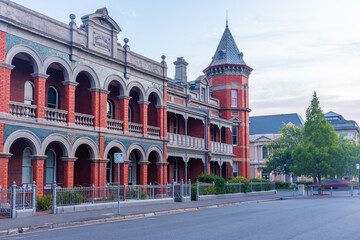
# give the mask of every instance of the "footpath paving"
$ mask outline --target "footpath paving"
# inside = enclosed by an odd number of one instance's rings
[[[294,196],[292,192],[279,192],[275,195],[259,196],[250,196],[227,199],[219,199],[199,201],[183,202],[160,204],[156,204],[137,206],[130,206],[122,207],[119,216],[116,209],[96,210],[92,211],[80,212],[54,215],[50,214],[24,218],[10,219],[0,219],[0,236],[20,233],[41,230],[71,226],[115,221],[166,214],[179,213],[179,212],[199,210],[209,208],[222,207],[241,204],[245,204],[259,202],[279,200]]]

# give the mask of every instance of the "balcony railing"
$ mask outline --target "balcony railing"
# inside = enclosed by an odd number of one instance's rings
[[[212,141],[211,144],[211,148],[212,152],[219,153],[223,153],[232,154],[233,152],[233,148],[231,144],[230,144],[215,142]]]
[[[141,134],[143,129],[143,125],[141,124],[130,122],[129,123],[129,132],[136,133],[137,133]]]
[[[26,118],[35,119],[36,113],[35,115],[35,111],[37,107],[36,105],[32,105],[16,102],[10,101],[9,108],[9,113],[14,116]]]
[[[94,117],[93,115],[89,115],[80,113],[75,113],[75,124],[83,126],[87,126],[90,127],[94,126]]]
[[[205,140],[202,138],[198,138],[190,136],[187,136],[187,142],[186,140],[186,136],[184,135],[175,134],[171,133],[168,133],[169,146],[186,147],[193,149],[197,149],[204,150],[205,148]]]
[[[160,127],[150,126],[148,126],[148,135],[156,136],[160,136]]]
[[[113,130],[121,130],[119,131],[123,130],[123,121],[113,119],[109,119],[108,117],[107,122],[107,128]]]
[[[46,120],[48,120],[56,122],[61,122],[65,123],[67,120],[67,118],[68,112],[64,110],[49,108],[46,107],[45,110],[45,116]]]

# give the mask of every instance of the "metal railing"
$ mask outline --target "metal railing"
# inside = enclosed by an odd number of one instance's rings
[[[91,127],[94,126],[94,117],[93,115],[89,115],[80,113],[75,113],[75,124],[83,126]]]
[[[212,140],[211,144],[211,148],[212,152],[221,153],[225,153],[232,154],[233,152],[233,146],[230,144],[223,143],[217,142],[213,142]]]
[[[9,113],[14,116],[27,118],[34,119],[35,119],[36,113],[35,115],[35,111],[37,107],[36,105],[31,105],[23,103],[16,102],[10,101],[9,104]]]
[[[58,122],[66,122],[67,120],[67,118],[68,112],[64,110],[49,108],[45,107],[45,119],[48,120]]]
[[[169,145],[171,146],[188,147],[194,149],[199,149],[204,150],[205,148],[205,140],[202,138],[198,138],[190,136],[187,136],[187,142],[186,140],[186,136],[184,135],[175,134],[171,133],[167,133],[168,135]]]
[[[0,186],[0,215],[15,218],[16,216],[16,210],[25,209],[32,209],[34,216],[36,211],[36,186],[34,181],[30,186],[24,185],[23,187],[17,186],[14,181],[12,185],[9,189],[2,189]]]
[[[130,122],[129,123],[129,132],[135,133],[139,133],[141,134],[143,129],[143,125],[141,124]]]
[[[107,122],[107,128],[113,130],[118,130],[122,131],[123,129],[123,121],[120,120],[110,119],[108,117]]]
[[[148,126],[148,135],[156,136],[160,136],[160,127],[150,126]]]
[[[172,189],[171,193],[172,192],[174,200],[180,202],[184,202],[186,197],[189,197],[191,200],[191,183],[190,179],[188,183],[184,183],[184,182],[182,179],[180,183],[175,183],[173,179],[173,181],[172,184],[168,184],[169,187],[170,185]]]

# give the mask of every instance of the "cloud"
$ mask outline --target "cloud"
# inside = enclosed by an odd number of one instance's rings
[[[136,18],[138,15],[136,12],[132,11],[131,14],[132,17]]]

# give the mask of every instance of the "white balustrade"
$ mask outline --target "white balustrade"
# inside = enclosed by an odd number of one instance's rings
[[[215,142],[211,141],[211,148],[212,152],[221,153],[226,153],[230,154],[233,153],[233,148],[231,144],[222,143],[218,142]]]
[[[107,122],[107,128],[113,130],[123,130],[123,121],[113,119],[109,119],[108,117]]]
[[[80,113],[75,113],[75,124],[83,126],[87,126],[90,127],[94,126],[94,117],[93,115],[89,115]]]
[[[168,134],[169,145],[172,146],[183,147],[187,147],[193,149],[197,149],[204,150],[205,148],[205,140],[201,138],[191,137],[192,136],[187,136],[187,142],[186,140],[186,136],[184,135],[170,133],[166,133]]]
[[[130,122],[129,123],[129,132],[136,133],[142,134],[140,133],[142,133],[143,125],[141,124]]]
[[[148,135],[156,136],[160,136],[160,127],[150,126],[148,126]]]
[[[33,119],[36,117],[35,111],[37,107],[36,105],[32,105],[16,102],[10,101],[9,106],[9,113],[14,116]]]
[[[45,111],[45,119],[50,121],[61,122],[66,122],[67,118],[67,116],[68,112],[63,110],[58,109],[48,108],[46,106]]]

